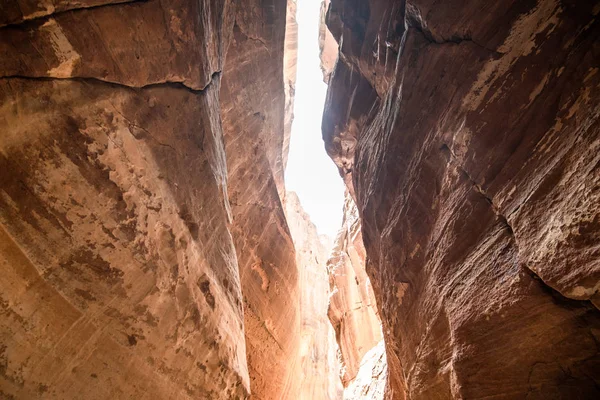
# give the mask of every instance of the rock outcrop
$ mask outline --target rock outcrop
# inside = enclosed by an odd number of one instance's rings
[[[298,373],[300,338],[300,287],[294,247],[285,216],[283,204],[285,193],[283,178],[285,117],[284,52],[287,1],[275,1],[268,7],[259,0],[252,2],[240,2],[236,4],[232,40],[229,46],[220,94],[224,136],[228,173],[228,189],[233,221],[230,229],[236,250],[242,285],[247,355],[253,397],[257,399],[277,399],[296,398],[299,388]]]
[[[404,2],[332,0],[326,22],[342,49],[330,81],[322,132],[327,147],[357,203],[367,257],[367,270],[372,281],[383,325],[389,373],[388,399],[499,398],[598,398],[600,390],[599,348],[600,314],[597,309],[600,272],[600,121],[600,47],[599,2],[530,1],[499,1],[482,6],[482,2],[417,0]]]
[[[387,366],[385,352],[385,345],[383,340],[366,353],[361,362],[357,375],[350,385],[344,391],[344,400],[383,400],[387,381]]]
[[[36,2],[17,0],[0,5],[0,262],[2,266],[0,336],[0,392],[5,398],[140,398],[245,399],[251,390],[255,399],[297,398],[300,336],[300,294],[296,255],[282,206],[285,156],[286,103],[291,111],[293,57],[287,57],[284,71],[287,2],[195,1],[165,0],[133,1],[90,0],[77,2],[58,0]]]
[[[379,318],[373,290],[365,269],[365,251],[362,238],[357,208],[347,191],[344,204],[342,226],[335,240],[331,255],[327,263],[331,293],[328,311],[328,315],[332,325],[335,329],[336,339],[339,345],[342,364],[341,376],[344,386],[348,386],[356,377],[362,360],[366,353],[378,344],[382,339],[381,322]]]
[[[338,44],[327,27],[326,22],[326,13],[329,6],[330,0],[322,0],[320,10],[319,32],[318,39],[319,49],[320,65],[323,75],[323,81],[328,84],[331,73],[332,72],[336,62],[338,54]]]
[[[231,30],[228,2],[153,1],[118,4],[83,3],[80,9],[64,11],[75,3],[56,1],[40,10],[21,7],[23,15],[3,11],[0,32],[0,126],[0,236],[1,249],[0,388],[3,398],[136,398],[227,399],[245,396],[250,389],[243,332],[242,296],[235,250],[228,227],[227,168],[219,112],[220,75]]]
[[[327,265],[331,244],[327,237],[319,236],[316,228],[302,207],[296,193],[288,192],[286,198],[286,214],[290,230],[294,241],[296,252],[296,260],[299,270],[301,292],[300,297],[301,327],[300,362],[300,374],[296,377],[300,382],[300,392],[296,399],[301,400],[335,400],[342,399],[342,385],[339,375],[340,367],[337,356],[337,345],[334,330],[327,317],[330,291],[328,278]]]

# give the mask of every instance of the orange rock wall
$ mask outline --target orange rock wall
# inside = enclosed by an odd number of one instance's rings
[[[311,221],[309,215],[305,213],[296,194],[289,191],[286,197],[286,214],[291,233],[295,243],[297,264],[299,269],[301,291],[300,298],[301,327],[300,362],[300,371],[297,378],[300,382],[300,391],[297,400],[310,400],[314,399],[333,400],[341,399],[343,387],[339,376],[340,366],[337,355],[338,348],[333,328],[329,321],[327,314],[330,298],[330,291],[328,278],[327,263],[331,248],[331,241],[328,237],[318,235],[316,227]]]
[[[298,370],[300,338],[300,286],[294,246],[284,212],[283,154],[285,122],[284,53],[287,1],[265,2],[257,1],[236,3],[232,40],[229,46],[220,94],[222,103],[221,111],[228,172],[228,191],[232,215],[231,233],[236,250],[242,285],[247,354],[253,399],[291,399],[297,396],[299,385],[296,375]]]
[[[0,229],[1,296],[0,341],[0,392],[6,398],[183,398],[222,399],[245,398],[251,390],[255,399],[297,399],[300,338],[300,292],[296,255],[283,210],[283,176],[293,96],[294,45],[292,2],[190,1],[167,0],[129,1],[92,0],[78,2],[13,0],[0,5]],[[286,19],[292,24],[286,40]]]
[[[348,192],[346,192],[343,214],[342,226],[336,238],[327,266],[331,293],[328,311],[330,321],[335,330],[337,341],[339,345],[342,364],[341,375],[344,386],[348,385],[356,377],[362,360],[366,353],[382,340],[381,323],[378,313],[375,297],[371,283],[365,269],[365,250],[363,245],[360,224],[356,207]]]
[[[12,1],[1,10],[0,22],[11,24],[0,28],[0,203],[1,316],[0,321],[0,390],[5,398],[92,399],[137,398],[198,398],[217,399],[244,398],[250,389],[243,332],[242,295],[236,255],[229,229],[227,171],[220,118],[219,84],[231,28],[229,2],[204,2],[156,1],[90,5],[67,11],[73,3],[57,1],[53,7],[13,15]]]

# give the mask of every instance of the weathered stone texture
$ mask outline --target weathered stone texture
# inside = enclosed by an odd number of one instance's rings
[[[137,87],[168,82],[179,82],[192,89],[203,89],[211,80],[214,73],[222,70],[226,48],[231,32],[231,14],[229,1],[152,0],[110,5],[59,13],[13,26],[3,27],[0,39],[0,54],[7,55],[0,58],[0,76],[52,77],[57,78],[90,78]]]
[[[373,289],[365,268],[365,251],[362,238],[357,208],[348,192],[346,192],[344,205],[342,226],[335,240],[333,249],[327,264],[331,294],[328,311],[328,315],[332,325],[335,329],[336,339],[339,344],[342,364],[341,375],[342,381],[345,387],[356,377],[362,360],[366,353],[379,343],[382,339],[381,322],[379,318]]]
[[[323,74],[323,79],[325,83],[329,82],[330,75],[334,68],[338,54],[338,44],[327,27],[326,22],[326,14],[330,1],[328,0],[322,0],[320,10],[319,33],[318,37],[319,45],[320,66]]]
[[[16,0],[0,6],[0,156],[0,259],[2,263],[0,337],[0,390],[6,398],[191,398],[222,399],[245,398],[251,389],[257,398],[294,398],[298,389],[293,373],[297,372],[299,340],[299,292],[295,255],[279,194],[283,190],[284,114],[283,55],[287,2],[252,2],[155,0],[123,3],[43,1],[38,3]]]
[[[297,263],[299,271],[301,292],[300,297],[301,327],[300,362],[300,372],[297,377],[300,381],[300,392],[297,399],[302,400],[320,399],[325,400],[341,400],[343,387],[339,374],[340,367],[337,355],[338,348],[333,328],[327,316],[330,293],[327,264],[331,247],[331,240],[327,237],[318,235],[316,227],[311,221],[309,215],[303,210],[297,195],[293,192],[288,192],[286,198],[286,215],[295,246]]]
[[[600,375],[598,347],[600,316],[597,308],[600,271],[600,125],[600,48],[599,3],[546,0],[520,2],[507,0],[497,2],[416,0],[411,2],[332,0],[328,18],[329,29],[342,44],[341,55],[331,78],[322,131],[328,149],[357,201],[367,255],[367,269],[373,284],[383,324],[390,381],[387,397],[396,399],[469,398],[536,399],[559,398],[598,398]]]
[[[387,381],[387,366],[385,352],[385,345],[383,340],[367,352],[361,361],[359,370],[356,377],[348,387],[344,391],[344,400],[383,400]]]
[[[242,395],[249,389],[243,338],[241,294],[235,253],[227,227],[224,154],[218,111],[218,81],[199,94],[184,88],[159,85],[148,89],[133,89],[96,81],[9,79],[0,82],[2,117],[0,201],[2,232],[2,301],[4,314],[0,321],[3,366],[0,387],[5,396],[20,398],[170,398],[228,398]]]
[[[284,76],[284,48],[287,2],[282,0],[272,1],[249,1],[236,3],[233,38],[229,46],[221,89],[223,128],[228,171],[228,190],[232,213],[231,232],[237,253],[244,299],[246,346],[253,399],[297,399],[299,388],[300,304],[300,286],[294,246],[284,213],[283,200],[285,196],[283,177],[283,163],[285,103]]]

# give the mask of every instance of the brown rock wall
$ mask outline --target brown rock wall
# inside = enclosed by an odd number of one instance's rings
[[[35,3],[19,0],[0,5],[0,125],[0,206],[2,278],[0,284],[3,311],[0,320],[0,391],[7,398],[193,398],[220,399],[245,398],[251,389],[256,399],[296,398],[299,342],[299,291],[295,254],[281,202],[283,188],[285,91],[283,69],[286,2],[252,2],[155,0],[123,3],[43,1]]]
[[[247,355],[253,399],[297,399],[299,389],[300,303],[300,284],[295,251],[285,215],[282,201],[285,195],[283,183],[283,154],[285,123],[284,48],[287,1],[259,1],[236,3],[233,38],[229,46],[221,89],[223,128],[228,171],[228,190],[232,214],[231,232],[237,253],[244,298],[244,307]]]
[[[204,89],[211,81],[213,74],[222,70],[226,48],[231,32],[232,14],[229,1],[213,1],[153,0],[101,6],[93,8],[72,10],[5,27],[0,38],[0,53],[11,55],[0,59],[0,76],[48,77],[57,78],[92,78],[103,81],[138,87],[168,82],[180,83],[194,90]]]
[[[333,35],[343,42],[340,59],[331,77],[322,131],[328,149],[357,200],[367,256],[367,267],[381,312],[389,367],[389,398],[594,398],[598,396],[598,338],[600,315],[590,301],[598,302],[598,206],[599,80],[598,2],[563,2],[548,0],[533,2],[502,1],[489,5],[474,1],[361,2],[332,0],[328,23]],[[390,44],[382,54],[381,42]]]
[[[181,398],[229,398],[243,395],[248,389],[238,268],[227,225],[224,154],[218,114],[218,80],[200,94],[181,87],[159,86],[146,89],[133,89],[96,81],[9,79],[1,81],[2,126],[1,157],[2,290],[3,316],[0,320],[3,365],[0,388],[5,396],[19,398],[165,398],[175,395]]]

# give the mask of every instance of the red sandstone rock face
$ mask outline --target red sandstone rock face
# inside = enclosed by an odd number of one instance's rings
[[[228,190],[232,213],[231,232],[237,253],[244,299],[244,313],[247,355],[253,399],[297,399],[299,389],[300,307],[300,287],[294,247],[287,223],[282,202],[285,193],[283,185],[283,163],[285,103],[284,78],[284,47],[287,1],[277,1],[268,5],[260,1],[240,3],[236,5],[232,40],[229,46],[221,89],[223,127],[228,171]]]
[[[224,399],[245,398],[251,389],[257,399],[297,398],[300,332],[298,275],[294,250],[282,206],[284,150],[284,77],[283,68],[286,1],[275,4],[163,0],[114,4],[111,0],[82,2],[17,0],[0,5],[0,122],[0,262],[2,266],[0,336],[0,389],[2,396],[20,398],[181,398]]]
[[[244,397],[249,388],[243,337],[242,301],[236,255],[228,228],[225,155],[219,118],[219,73],[223,60],[222,54],[230,29],[226,3],[157,2],[153,1],[69,11],[1,29],[0,111],[0,221],[2,277],[0,281],[3,313],[0,321],[1,363],[0,390],[6,398],[198,398],[221,399]],[[211,16],[200,26],[190,15]]]
[[[180,83],[194,90],[201,90],[209,84],[214,73],[221,71],[226,46],[229,40],[231,17],[229,1],[212,1],[156,0],[151,1],[107,5],[61,13],[37,19],[14,26],[4,27],[0,41],[0,53],[11,55],[0,59],[0,71],[3,76],[70,78],[94,78],[102,81],[137,87],[168,82]],[[131,21],[142,21],[136,24]]]
[[[135,0],[80,0],[76,1],[68,0],[5,0],[0,5],[0,26],[11,24],[16,24],[26,20],[30,20],[64,11],[95,7],[105,5],[129,2]]]
[[[348,387],[344,391],[344,400],[383,400],[387,381],[387,366],[385,352],[385,345],[383,339],[379,344],[367,352],[361,361],[359,370],[356,377]]]
[[[299,271],[301,292],[300,297],[301,327],[300,362],[300,370],[297,377],[300,381],[300,392],[296,399],[301,400],[311,400],[316,399],[333,400],[342,399],[342,385],[339,375],[340,366],[337,357],[337,345],[334,330],[327,317],[327,312],[330,294],[327,265],[331,244],[329,238],[319,236],[316,229],[309,216],[304,211],[295,192],[288,192],[286,198],[286,214],[296,251],[296,258]]]
[[[362,360],[366,353],[382,340],[381,322],[377,313],[377,307],[373,290],[365,269],[365,250],[363,245],[357,209],[348,192],[346,193],[342,226],[339,232],[327,264],[331,294],[328,312],[329,319],[335,330],[336,338],[340,348],[341,358],[343,364],[341,372],[342,381],[345,387],[356,377]]]
[[[600,315],[588,299],[598,304],[600,222],[599,35],[597,2],[560,2],[552,0],[525,2],[501,1],[483,6],[479,1],[460,1],[364,2],[332,0],[328,24],[335,37],[343,42],[340,59],[331,78],[322,130],[327,147],[357,199],[367,254],[367,269],[373,283],[383,323],[389,369],[389,398],[598,398],[600,376],[598,347]]]

